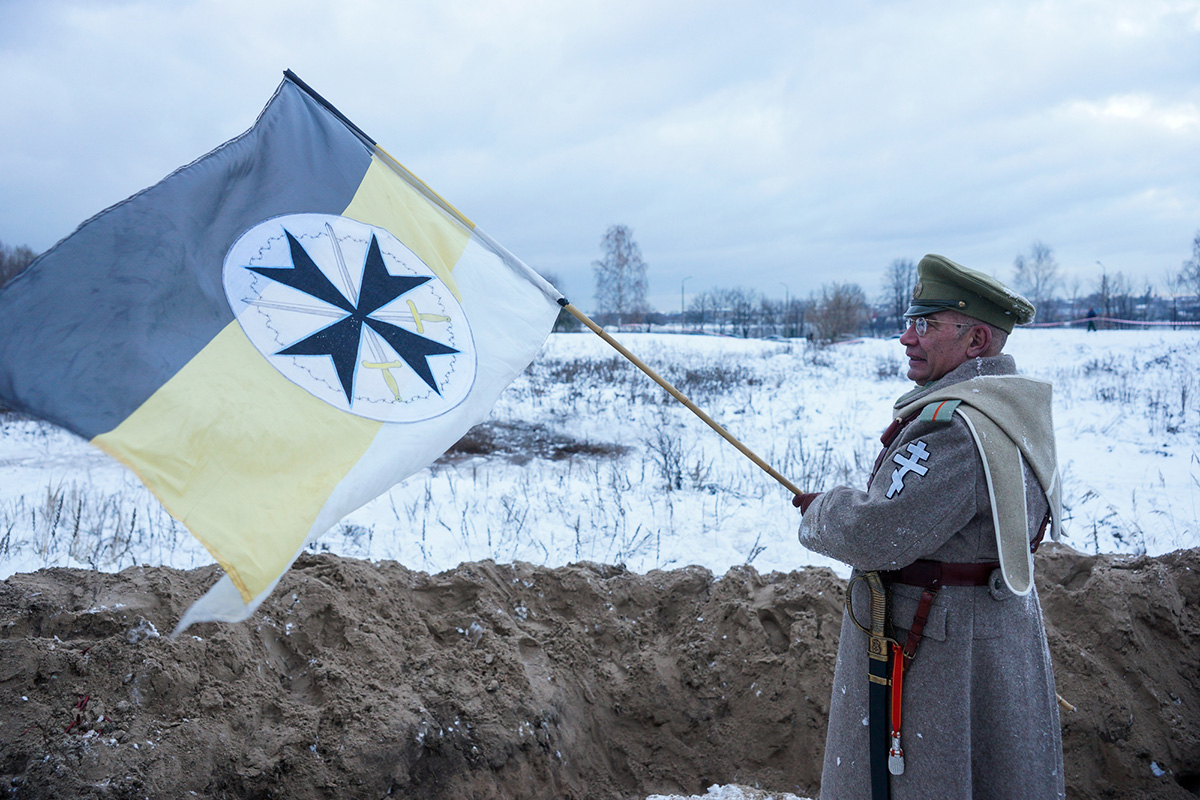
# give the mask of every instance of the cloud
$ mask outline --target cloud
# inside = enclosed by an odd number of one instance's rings
[[[134,192],[247,128],[289,66],[409,167],[518,255],[583,290],[604,228],[616,222],[631,224],[649,264],[654,301],[673,309],[682,276],[691,292],[734,282],[776,293],[803,294],[831,278],[859,280],[871,294],[890,260],[936,251],[1002,275],[1035,237],[1052,245],[1066,270],[1102,261],[1155,276],[1184,256],[1200,219],[1200,178],[1187,168],[1200,142],[1200,2],[1077,0],[947,4],[924,0],[828,4],[684,2],[484,0],[390,2],[293,0],[90,3],[0,3],[0,70],[11,112],[0,124],[0,240],[44,248],[101,208]]]
[[[1077,101],[1070,103],[1067,109],[1068,113],[1081,116],[1097,123],[1127,122],[1173,134],[1195,135],[1200,129],[1200,106],[1193,102],[1165,103],[1148,94],[1125,94],[1108,97],[1099,102]]]

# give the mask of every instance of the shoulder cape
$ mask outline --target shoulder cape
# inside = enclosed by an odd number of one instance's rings
[[[918,400],[897,409],[895,415],[902,419],[932,404],[937,405],[947,400],[958,401],[953,411],[965,420],[980,454],[990,494],[992,514],[1003,576],[1010,589],[1018,595],[1028,594],[1032,587],[1033,569],[1029,540],[1023,461],[1029,463],[1049,504],[1052,525],[1050,538],[1058,540],[1061,528],[1061,492],[1051,411],[1051,384],[1019,376],[983,376],[956,383],[923,396]]]

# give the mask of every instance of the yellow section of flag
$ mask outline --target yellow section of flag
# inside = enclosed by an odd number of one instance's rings
[[[370,165],[355,195],[342,215],[360,222],[386,229],[412,250],[449,289],[460,303],[462,299],[451,273],[470,238],[470,231],[448,218],[442,210],[434,206],[413,187],[377,156],[372,156]]]
[[[177,520],[187,526],[225,569],[246,603],[266,589],[293,560],[330,494],[365,451],[383,424],[337,410],[284,378],[251,344],[235,320],[118,427],[93,439],[93,443],[131,468]]]

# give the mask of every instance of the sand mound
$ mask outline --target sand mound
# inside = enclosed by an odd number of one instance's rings
[[[164,634],[216,576],[215,569],[132,568],[117,575],[59,569],[12,577],[0,587],[0,777],[17,797],[382,798],[643,798],[651,794],[701,794],[713,784],[739,784],[815,797],[845,582],[822,568],[764,576],[745,566],[718,578],[698,567],[641,575],[591,563],[551,569],[474,562],[439,575],[329,556],[302,556],[258,616],[245,625],[200,625],[172,642]],[[1158,558],[1088,557],[1052,545],[1039,555],[1039,578],[1062,695],[1079,708],[1063,716],[1069,796],[1082,798],[1191,797],[1200,785],[1200,551],[1182,551]]]

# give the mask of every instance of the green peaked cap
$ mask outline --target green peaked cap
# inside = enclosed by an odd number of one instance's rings
[[[1015,324],[1026,324],[1034,320],[1035,308],[1027,299],[989,275],[960,265],[941,255],[929,254],[920,259],[917,270],[918,279],[913,291],[912,303],[905,313],[906,317],[922,316],[945,310],[953,310],[996,326],[1011,334]]]

